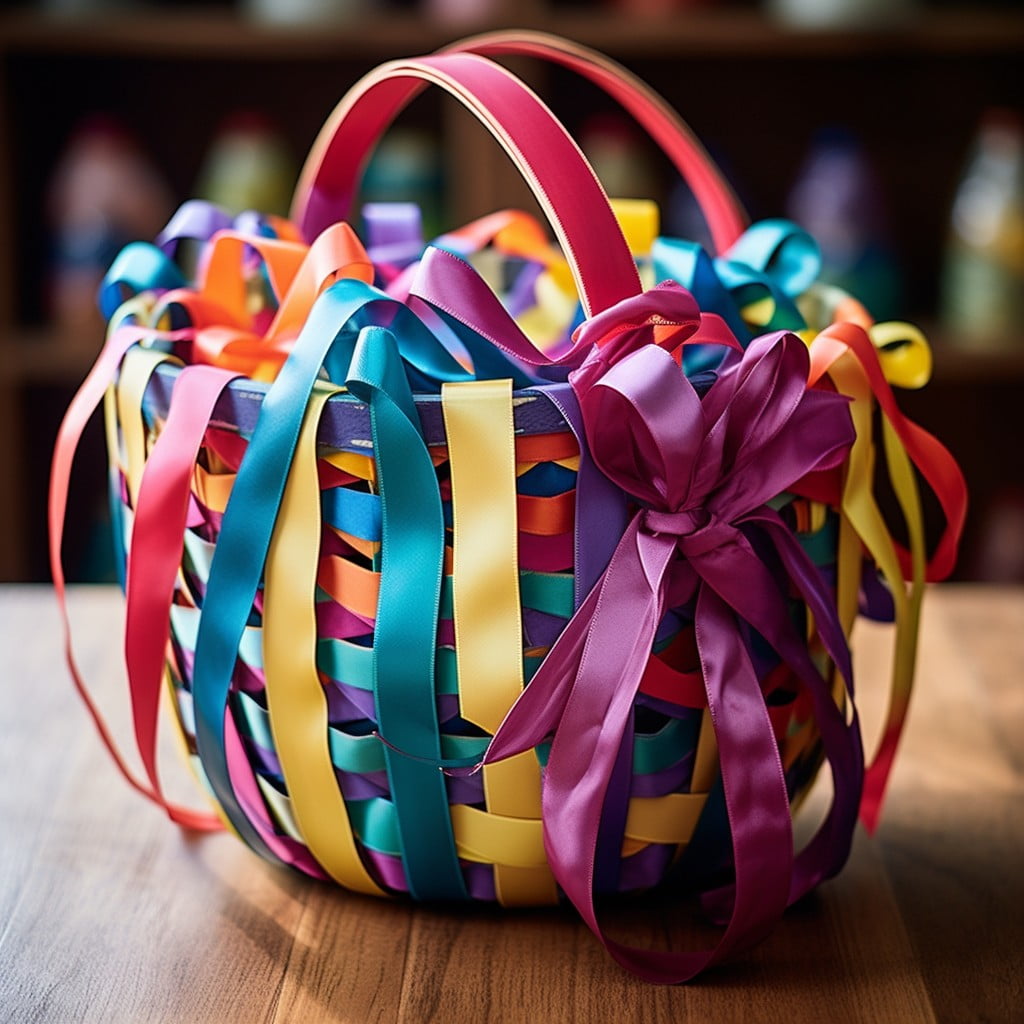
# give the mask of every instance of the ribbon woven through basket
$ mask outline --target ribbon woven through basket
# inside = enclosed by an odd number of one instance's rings
[[[290,219],[187,202],[154,243],[134,242],[114,262],[99,293],[109,335],[96,364],[69,408],[55,448],[50,495],[51,567],[62,608],[65,588],[61,549],[72,461],[90,415],[103,403],[111,468],[111,509],[126,604],[125,659],[140,772],[121,753],[76,664],[66,615],[66,652],[74,681],[125,778],[184,829],[230,829],[264,858],[365,893],[521,906],[570,900],[618,962],[651,982],[679,983],[763,937],[788,906],[844,866],[858,818],[874,830],[909,703],[924,582],[951,572],[967,504],[962,474],[940,443],[900,413],[891,385],[922,387],[931,371],[927,341],[909,324],[876,324],[856,299],[822,283],[815,240],[784,220],[748,224],[734,197],[683,122],[643,84],[601,55],[540,33],[498,33],[464,41],[441,54],[382,65],[353,87],[328,121],[301,175]],[[348,222],[365,156],[399,110],[426,84],[445,89],[487,126],[530,186],[558,244],[529,213],[502,210],[427,241],[409,203],[372,204],[358,233]],[[716,255],[687,240],[657,237],[653,206],[608,201],[576,145],[542,102],[491,56],[539,56],[593,80],[632,113],[679,169],[707,216]],[[713,949],[687,953],[631,949],[603,935],[597,897],[648,889],[665,881],[696,892],[723,932]],[[847,638],[859,613],[895,621],[889,704],[876,753],[865,762]],[[179,806],[164,795],[156,753],[163,690],[188,759],[214,813]],[[832,799],[813,838],[795,851],[791,816],[826,763]],[[935,495],[946,526],[929,549],[920,508],[922,483]]]

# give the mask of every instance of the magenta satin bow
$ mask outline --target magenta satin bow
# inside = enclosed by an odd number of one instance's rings
[[[598,342],[570,380],[582,411],[588,443],[596,465],[640,504],[604,572],[504,721],[484,758],[490,764],[553,738],[544,778],[543,809],[545,848],[557,881],[617,960],[653,981],[678,982],[765,934],[788,904],[845,863],[855,823],[864,768],[856,716],[848,725],[787,614],[787,588],[793,587],[808,604],[826,649],[849,685],[852,679],[849,652],[828,589],[789,528],[765,503],[808,474],[840,465],[854,439],[847,401],[833,392],[807,389],[808,353],[802,340],[783,332],[755,339],[721,374],[701,400],[670,353],[650,342],[652,325],[675,325],[673,343],[697,336],[701,318],[693,298],[680,287],[664,286],[619,304],[583,326],[579,343]],[[736,884],[718,898],[732,910],[728,928],[715,950],[698,953],[640,952],[603,937],[592,905],[595,852],[604,799],[655,634],[667,609],[693,601],[697,645],[720,754],[722,778],[733,838]],[[811,843],[794,859],[789,803],[777,746],[763,694],[740,633],[740,619],[761,633],[799,677],[810,694],[834,778],[834,800],[827,819]],[[768,568],[750,540],[756,535],[771,545],[784,572]]]

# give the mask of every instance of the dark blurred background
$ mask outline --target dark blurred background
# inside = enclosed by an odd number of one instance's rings
[[[676,106],[720,163],[753,218],[791,215],[822,240],[829,277],[863,297],[876,316],[914,320],[928,331],[935,353],[935,376],[927,390],[902,394],[903,410],[943,439],[965,467],[973,495],[958,578],[1024,581],[1024,141],[1024,18],[1019,3],[925,2],[921,0],[767,0],[755,4],[690,0],[608,0],[604,4],[550,0],[428,0],[379,4],[364,0],[253,0],[195,5],[118,0],[52,0],[6,7],[0,13],[0,580],[47,580],[45,497],[51,447],[61,414],[102,343],[102,324],[92,309],[96,280],[118,245],[133,237],[150,237],[180,201],[197,196],[284,212],[297,169],[328,112],[357,77],[385,59],[428,51],[472,31],[497,27],[542,27],[601,49],[639,74]],[[414,103],[376,154],[365,193],[416,200],[438,231],[500,207],[532,204],[513,171],[474,119],[428,92]],[[638,193],[658,200],[664,233],[698,238],[703,229],[691,200],[668,166],[602,94],[562,71],[515,63],[582,143],[611,193]],[[111,571],[104,510],[106,474],[102,429],[96,423],[77,469],[66,558],[73,579],[107,578]]]

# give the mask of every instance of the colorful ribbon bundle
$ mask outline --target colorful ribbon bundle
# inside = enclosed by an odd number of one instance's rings
[[[923,584],[950,572],[966,506],[962,476],[944,447],[899,414],[889,382],[918,387],[928,378],[927,342],[909,325],[875,325],[855,300],[818,284],[814,240],[784,221],[744,227],[733,198],[682,123],[642,85],[599,56],[552,37],[516,33],[471,39],[446,54],[383,66],[354,87],[329,121],[300,181],[292,221],[187,203],[156,242],[130,245],[110,269],[99,299],[111,325],[102,355],[70,408],[55,450],[50,509],[54,582],[63,597],[60,545],[72,457],[90,413],[104,400],[126,599],[126,661],[142,779],[121,758],[66,646],[73,675],[124,775],[184,828],[231,828],[260,855],[359,891],[529,906],[569,897],[618,961],[652,981],[679,982],[764,935],[787,906],[844,865],[858,815],[873,829],[908,703]],[[366,212],[366,246],[345,222],[364,154],[398,109],[428,82],[449,90],[493,132],[530,183],[561,247],[524,213],[500,212],[424,246],[414,209],[384,204]],[[658,239],[648,255],[662,284],[645,290],[613,210],[571,139],[535,95],[485,55],[511,52],[555,59],[599,82],[638,117],[681,168],[706,210],[721,257],[681,240]],[[602,936],[594,895],[649,888],[671,875],[695,886],[726,929],[715,950],[686,954],[628,949]],[[889,715],[880,748],[865,769],[847,637],[858,612],[895,618],[897,634]],[[163,686],[171,687],[178,731],[218,814],[191,811],[165,799],[156,767],[157,712]],[[795,853],[791,812],[827,761],[834,797],[815,838]],[[929,561],[921,523],[919,479],[937,495],[948,524]],[[909,547],[895,541],[874,492],[879,449]],[[485,252],[508,272],[499,296],[477,272]],[[524,327],[555,324],[539,348]],[[201,253],[194,271],[183,270],[187,241]]]

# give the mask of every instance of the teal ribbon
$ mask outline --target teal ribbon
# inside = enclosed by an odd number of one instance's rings
[[[322,638],[318,641],[317,654],[317,668],[333,680],[367,692],[375,691],[373,649],[349,641],[332,638]],[[457,670],[457,661],[453,647],[441,647],[436,650],[435,681],[436,694],[453,696],[459,693]],[[523,657],[524,682],[528,682],[539,667],[542,655]]]
[[[141,292],[153,290],[167,290],[184,287],[187,283],[178,266],[157,246],[144,242],[134,242],[125,246],[116,257],[102,280],[98,295],[98,304],[105,319],[109,320],[125,300]]]
[[[374,697],[378,726],[385,743],[385,759],[407,883],[414,898],[422,900],[469,899],[456,854],[444,775],[437,769],[442,760],[434,671],[444,551],[444,519],[437,479],[393,334],[381,327],[363,330],[346,381],[349,390],[368,404],[382,510],[381,579],[373,646]]]
[[[787,220],[771,219],[754,224],[720,257],[714,259],[696,242],[670,238],[657,238],[651,252],[657,280],[676,280],[695,296],[702,311],[721,316],[744,347],[755,336],[741,315],[744,307],[768,297],[775,307],[771,319],[757,329],[759,334],[779,330],[799,330],[807,326],[794,301],[816,280],[821,268],[820,251],[812,236]],[[690,346],[683,355],[688,374],[715,367],[722,357],[722,348],[714,346]]]
[[[262,575],[269,544],[310,394],[323,366],[335,380],[345,380],[354,362],[358,368],[353,384],[375,394],[380,428],[381,384],[398,387],[405,358],[408,374],[435,391],[441,379],[465,379],[466,374],[414,316],[380,291],[360,281],[347,279],[336,282],[317,299],[290,356],[264,399],[249,446],[236,477],[210,567],[196,641],[193,680],[197,747],[213,791],[236,832],[257,852],[270,860],[276,859],[242,809],[231,784],[226,756],[224,721],[236,658]],[[418,805],[413,797],[413,810],[422,812],[421,833],[409,852],[414,861],[420,849],[437,874],[437,887],[444,895],[466,895],[455,857],[446,799],[443,816],[437,813],[439,800]],[[437,540],[432,536],[407,560],[403,551],[392,588],[406,583],[418,601],[423,592],[411,578],[441,572],[441,548],[425,550]],[[436,619],[437,599],[429,606],[415,606],[389,593],[404,616],[401,644],[405,645],[413,620]],[[404,459],[386,428],[379,439],[378,457]],[[373,345],[385,347],[390,368],[382,382],[366,375],[379,367]],[[418,505],[411,543],[423,538],[431,518]],[[406,429],[396,426],[407,444],[416,439],[429,464],[424,444],[404,412]],[[400,328],[397,347],[388,341],[392,336],[372,328],[384,318]],[[420,767],[443,798],[443,779],[437,769]],[[432,670],[420,678],[433,703]],[[410,772],[402,767],[395,799],[409,799],[398,791]],[[381,635],[395,643],[390,619]],[[397,659],[393,653],[383,655],[384,670]],[[431,467],[431,481],[439,515],[440,501]],[[387,542],[389,513],[385,507],[383,533]],[[430,896],[417,872],[420,895]],[[402,379],[400,393],[409,395],[409,383]],[[419,624],[415,634],[422,639],[427,631]],[[372,344],[360,344],[365,329]],[[389,428],[395,418],[385,414],[384,420]],[[434,636],[430,636],[430,660],[432,664]],[[418,736],[413,749],[425,749]],[[399,484],[400,501],[408,498]],[[408,396],[408,409],[416,416]]]
[[[812,285],[820,273],[822,263],[820,249],[813,237],[793,222],[784,219],[774,218],[757,222],[747,229],[725,254],[723,262],[728,265],[751,268],[767,277],[768,281],[774,283],[782,294],[792,299],[798,297]]]

